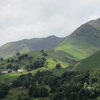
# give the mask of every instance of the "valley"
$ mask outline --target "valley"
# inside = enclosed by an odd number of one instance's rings
[[[96,19],[98,20],[93,20],[84,24],[75,30],[73,33],[66,37],[62,38],[54,36],[50,36],[45,38],[38,38],[19,40],[21,41],[11,42],[6,44],[0,47],[0,100],[99,100],[100,98],[100,26],[100,19]]]

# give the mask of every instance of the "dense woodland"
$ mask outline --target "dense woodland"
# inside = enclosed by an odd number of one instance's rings
[[[26,88],[27,90],[28,96],[26,97],[24,97],[20,95],[18,96],[17,100],[32,100],[32,98],[44,97],[48,97],[49,99],[50,100],[100,100],[100,70],[96,71],[88,71],[83,73],[81,72],[71,71],[67,71],[64,73],[63,73],[61,77],[58,77],[54,75],[53,74],[51,71],[38,72],[34,75],[33,75],[30,73],[26,75],[22,75],[12,82],[13,83],[9,85],[5,84],[0,84],[0,93],[0,98],[2,98],[6,95],[8,94],[8,90],[11,88],[17,88],[21,87],[22,88]]]
[[[75,68],[73,71],[74,66],[79,62],[75,61],[72,64],[72,65],[67,68],[64,68],[65,71],[59,76],[58,74],[58,76],[52,71],[57,70],[61,70],[62,68],[61,64],[58,61],[57,64],[56,63],[55,68],[51,70],[42,71],[38,71],[34,74],[33,75],[30,71],[40,68],[47,68],[48,70],[48,63],[47,61],[49,54],[47,53],[43,50],[40,51],[41,57],[36,57],[30,56],[27,54],[23,54],[17,53],[15,58],[11,58],[4,60],[2,57],[0,62],[5,62],[7,63],[5,67],[5,69],[10,69],[16,72],[17,74],[17,70],[21,68],[24,68],[27,72],[26,74],[22,73],[21,74],[17,79],[13,79],[9,84],[8,80],[10,79],[6,78],[4,83],[1,82],[0,85],[0,100],[4,100],[3,99],[7,94],[8,96],[9,90],[11,90],[13,88],[21,88],[21,90],[25,89],[27,95],[24,94],[24,93],[17,95],[17,96],[16,100],[35,100],[35,98],[47,98],[47,100],[99,100],[100,98],[100,72],[99,68],[98,70],[89,69],[91,70],[79,70],[80,68],[75,70]],[[97,52],[97,53],[83,61],[82,62],[84,65],[85,67],[85,61],[88,65],[92,63],[91,58],[97,58],[99,54],[99,52]],[[56,62],[56,59],[53,60]],[[27,61],[27,65],[26,63],[25,61]],[[98,66],[99,66],[98,62],[97,65]],[[23,67],[21,66],[26,65]],[[87,62],[88,60],[88,64]],[[10,71],[9,73],[11,73]],[[95,63],[95,60],[94,61]],[[97,60],[96,61],[97,63]],[[82,67],[82,64],[81,65]]]

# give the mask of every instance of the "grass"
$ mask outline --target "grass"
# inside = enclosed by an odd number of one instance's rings
[[[49,69],[49,71],[55,68],[55,65],[59,63],[61,64],[62,68],[66,68],[68,65],[68,63],[66,62],[61,61],[57,59],[56,61],[53,59],[49,57],[47,57],[48,67],[46,68],[47,67],[43,67],[36,69],[33,70],[28,72],[26,71],[27,72],[23,72],[23,74],[31,73],[34,74],[38,71],[48,71]],[[7,73],[9,74],[0,75],[0,82],[2,83],[6,82],[6,78],[7,80],[7,82],[10,83],[14,80],[19,76],[22,74],[20,73]]]
[[[56,76],[60,76],[65,72],[66,72],[67,69],[65,68],[59,68],[61,69],[56,69],[52,70],[53,74]]]
[[[20,73],[10,73],[6,74],[0,75],[0,83],[5,83],[6,81],[7,78],[7,83],[10,83],[14,80],[19,76],[22,74]]]
[[[62,51],[69,54],[70,55],[74,57],[75,57],[76,60],[80,60],[85,58],[89,56],[95,52],[93,51],[96,51],[100,49],[96,47],[91,44],[90,44],[86,41],[88,40],[84,38],[80,38],[76,37],[78,38],[71,38],[67,40],[66,40],[62,43],[56,48],[54,49],[57,50]]]
[[[81,71],[86,70],[96,70],[100,68],[100,51],[97,52],[91,56],[79,62],[79,63],[76,67],[77,70],[83,70]]]
[[[62,68],[66,68],[70,63],[65,59],[66,55],[62,53],[59,53],[55,51],[49,51],[47,52],[49,56],[47,57],[46,58],[48,63],[48,67],[43,67],[36,69],[33,70],[28,72],[27,71],[22,73],[23,74],[19,73],[10,73],[2,75],[0,75],[0,83],[6,83],[6,81],[9,85],[14,79],[15,81],[17,77],[18,78],[20,75],[25,74],[32,73],[33,75],[38,71],[54,71],[52,72],[56,74],[53,75],[60,76],[65,70]],[[19,94],[26,95],[27,95],[27,91],[26,89],[18,88],[12,88],[11,90],[10,88],[9,94],[2,100],[16,100]],[[35,51],[33,52],[29,52],[28,55],[33,57],[35,58],[42,57],[41,53],[39,51]],[[60,63],[62,67],[60,70],[56,70],[55,67],[56,63],[57,64]],[[49,100],[49,98],[33,98],[33,100]],[[2,63],[0,61],[1,66],[3,63],[4,68],[5,67],[8,65],[7,61],[3,61]],[[17,59],[16,55],[15,57],[10,58],[12,59]],[[26,63],[29,61],[24,60],[26,61],[22,61]],[[46,87],[49,89],[49,88],[47,85]]]

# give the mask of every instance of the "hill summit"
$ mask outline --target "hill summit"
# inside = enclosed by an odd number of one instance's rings
[[[48,36],[50,37],[42,38],[38,38],[26,39],[19,41],[15,42],[11,42],[4,45],[0,47],[0,56],[3,57],[7,58],[10,57],[14,56],[17,52],[24,53],[25,53],[36,50],[43,50],[41,49],[45,50],[52,49],[62,42],[64,39],[65,38],[62,38],[54,36]]]
[[[24,53],[37,50],[52,50],[52,49],[56,51],[56,50],[59,51],[63,52],[69,55],[74,57],[74,58],[79,60],[82,59],[83,59],[91,55],[97,51],[100,50],[100,19],[96,19],[98,20],[93,20],[86,23],[82,25],[78,28],[70,35],[64,38],[57,37],[55,36],[51,36],[44,38],[40,38],[26,39],[19,41],[15,42],[11,42],[4,45],[0,47],[0,57],[5,57],[5,58],[9,57],[14,56],[17,52]]]
[[[70,35],[67,37],[66,38],[56,49],[56,50],[60,50],[64,52],[68,53],[73,56],[77,58],[78,59],[82,59],[88,56],[89,56],[95,52],[99,50],[100,50],[100,19],[96,19],[98,20],[93,20],[84,24],[77,29]]]

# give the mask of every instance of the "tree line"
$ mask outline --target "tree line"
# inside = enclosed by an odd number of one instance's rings
[[[15,87],[20,87],[20,86],[28,89],[28,91],[27,91],[30,98],[35,97],[33,98],[43,97],[47,97],[51,100],[100,100],[97,98],[100,98],[100,72],[98,71],[90,72],[86,72],[82,73],[82,72],[71,71],[67,71],[60,77],[53,75],[54,74],[50,71],[45,71],[43,72],[38,72],[34,75],[30,74],[32,73],[25,75],[21,75],[17,80],[13,81],[12,86]],[[46,87],[47,85],[49,88],[49,89]]]

